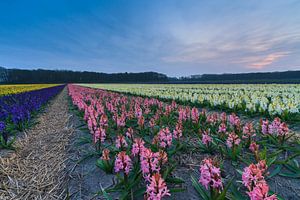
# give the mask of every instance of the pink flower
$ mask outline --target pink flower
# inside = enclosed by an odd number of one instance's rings
[[[207,189],[210,187],[219,191],[221,191],[223,188],[220,171],[220,168],[214,166],[213,161],[211,158],[207,158],[202,161],[202,165],[200,167],[200,176],[199,183],[200,183]]]
[[[217,113],[213,113],[215,114],[208,115],[206,121],[211,124],[215,124],[217,122],[218,118],[218,117]]]
[[[218,133],[226,133],[227,128],[225,123],[221,123],[218,130]]]
[[[136,104],[135,107],[135,117],[138,118],[142,116],[142,110],[139,105]]]
[[[212,138],[210,137],[208,133],[210,131],[204,131],[202,135],[202,142],[204,145],[208,145],[211,141],[212,143]]]
[[[135,140],[134,138],[134,144],[132,146],[132,155],[135,156],[141,153],[145,147],[144,146],[145,142],[140,138],[136,138]]]
[[[118,135],[116,141],[116,147],[119,149],[125,147],[129,146],[128,145],[124,136],[122,135]]]
[[[150,179],[150,183],[151,184],[147,185],[146,193],[146,199],[149,200],[161,200],[164,196],[168,196],[172,195],[170,194],[166,184],[164,180],[162,179],[160,174],[158,173],[156,173],[152,175]]]
[[[248,192],[247,193],[250,198],[250,200],[277,200],[277,198],[275,194],[268,196],[269,188],[269,186],[265,183],[267,182],[262,182],[255,185],[255,186],[252,191]]]
[[[172,109],[172,106],[171,105],[167,105],[166,104],[165,109],[164,115],[167,116],[171,113]]]
[[[109,149],[105,149],[102,151],[102,155],[101,159],[106,161],[110,160],[109,156],[110,150]]]
[[[165,128],[160,130],[158,134],[158,137],[160,144],[161,147],[164,148],[168,147],[172,145],[172,134],[169,129],[168,127]]]
[[[243,128],[243,134],[242,138],[249,138],[254,137],[256,136],[255,131],[253,127],[253,124],[251,123],[246,123],[244,127]]]
[[[125,133],[128,138],[132,139],[133,137],[133,130],[130,126],[127,130],[127,132]]]
[[[262,133],[266,135],[267,134],[269,134],[269,121],[267,120],[263,121],[261,121]]]
[[[104,142],[106,137],[106,132],[104,128],[100,127],[96,128],[96,129],[94,133],[94,141],[95,143],[99,141],[100,140],[102,142]]]
[[[242,176],[242,181],[244,186],[248,188],[249,191],[252,191],[254,185],[255,186],[257,184],[265,181],[263,174],[264,174],[267,168],[265,160],[261,160],[258,164],[250,164],[248,167],[244,168],[244,170]]]
[[[101,115],[99,123],[100,123],[100,126],[107,127],[108,125],[108,119],[106,115],[104,114],[102,115]]]
[[[176,127],[173,131],[173,135],[175,139],[178,139],[182,137],[182,130],[183,128],[181,123],[179,122],[177,122]]]
[[[146,148],[144,148],[142,152],[140,152],[141,167],[143,175],[143,176],[145,179],[145,180],[149,181],[150,175],[155,172],[159,172],[160,170],[159,164],[158,155],[157,153],[153,153],[150,149]]]
[[[241,123],[241,122],[238,116],[234,113],[233,112],[230,116],[229,114],[229,120],[230,124],[238,129],[240,129]]]
[[[235,145],[237,146],[239,145],[241,141],[238,136],[239,135],[237,135],[233,132],[229,134],[227,139],[226,141],[226,145],[230,148],[231,148]]]
[[[140,116],[138,119],[138,125],[141,127],[145,126],[144,125],[145,120],[143,116]]]
[[[277,119],[276,117],[270,126],[269,124],[269,133],[275,135],[279,136],[283,136],[287,134],[288,134],[289,130],[285,122],[281,123],[281,121],[277,116]]]
[[[220,114],[220,118],[222,122],[222,123],[226,123],[227,119],[227,116],[225,112],[223,112]]]
[[[155,124],[155,119],[153,118],[151,118],[149,122],[149,125],[152,129],[154,127],[156,123]]]
[[[126,153],[127,152],[123,151],[119,153],[116,158],[115,162],[115,166],[114,167],[116,173],[117,171],[117,173],[121,171],[125,171],[123,172],[128,175],[132,167],[132,162],[130,158]]]
[[[191,112],[191,116],[193,123],[198,123],[199,119],[199,112],[198,108],[194,107],[193,107]]]
[[[117,127],[124,127],[125,126],[126,116],[124,113],[119,117],[118,115],[116,119],[117,123]]]
[[[254,142],[253,141],[250,145],[249,150],[250,148],[251,152],[256,153],[254,152],[258,152],[259,148],[259,145]]]
[[[270,125],[268,121],[269,120],[262,121],[262,133],[265,134],[271,134],[277,136],[284,136],[288,134],[289,130],[289,129],[286,123],[282,122],[281,122],[280,118],[276,117]]]
[[[161,165],[166,164],[168,160],[168,157],[166,152],[162,150],[159,150],[158,155],[157,153],[158,158],[158,162],[159,161]]]

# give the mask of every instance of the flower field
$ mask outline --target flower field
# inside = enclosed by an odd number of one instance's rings
[[[52,87],[60,85],[58,84],[19,84],[17,85],[0,85],[0,96],[7,95],[9,95],[19,93],[31,91],[40,89]]]
[[[90,87],[100,88],[120,92],[124,92],[141,96],[147,96],[162,99],[174,100],[178,102],[186,104],[188,102],[197,105],[215,109],[226,110],[245,113],[251,115],[261,115],[274,117],[278,116],[285,120],[300,120],[300,84],[294,84],[230,84],[226,85],[214,84],[147,84],[87,84]]]
[[[23,89],[22,86],[1,86],[2,89],[6,88],[9,91],[5,92],[1,91],[3,95],[4,94],[10,94],[10,95],[1,96],[0,99],[0,147],[6,148],[10,148],[15,139],[15,138],[8,142],[9,137],[17,131],[23,131],[24,129],[29,127],[32,118],[41,107],[50,99],[60,92],[64,87],[64,85],[60,85],[54,84],[53,85],[47,84],[42,85],[25,85]],[[12,93],[17,93],[13,95]]]
[[[294,138],[286,123],[276,116],[299,114],[299,85],[247,85],[243,86],[189,85],[162,85],[101,85],[68,85],[69,95],[78,115],[87,125],[95,155],[99,158],[95,164],[107,174],[113,174],[117,180],[109,188],[99,188],[98,195],[108,199],[112,199],[111,195],[116,195],[121,199],[145,199],[154,200],[171,198],[176,199],[177,194],[191,189],[186,187],[189,182],[198,194],[199,199],[211,200],[232,199],[271,200],[287,198],[296,198],[297,194],[288,194],[272,187],[273,180],[289,181],[296,180],[299,184],[300,172],[299,162],[300,150],[299,140]],[[161,101],[161,99],[188,101],[227,107],[234,109],[248,109],[252,112],[267,112],[275,117],[271,119],[262,118],[259,123],[243,122],[235,113],[229,114],[223,113],[208,113],[205,109],[179,104],[174,101]],[[197,165],[182,164],[182,159],[192,153],[201,154],[201,159],[193,158]],[[184,166],[193,170],[188,178],[178,177],[178,167]],[[255,107],[247,106],[248,102]],[[98,87],[102,89],[95,89],[90,87]]]

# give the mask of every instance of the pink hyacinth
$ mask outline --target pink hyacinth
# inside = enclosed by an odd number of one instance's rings
[[[160,164],[161,165],[166,164],[168,160],[168,156],[166,152],[162,150],[159,150],[158,154],[156,154],[159,162]]]
[[[166,184],[164,180],[159,173],[156,173],[152,175],[150,179],[150,183],[151,184],[147,185],[146,194],[146,196],[145,196],[147,200],[161,200],[164,196],[168,196],[172,195],[170,194]]]
[[[225,123],[221,123],[218,130],[218,133],[226,133],[227,128]]]
[[[211,141],[212,143],[212,137],[209,136],[209,131],[204,131],[202,135],[202,142],[204,145],[208,145]]]
[[[108,125],[108,119],[106,115],[104,114],[102,115],[101,115],[99,123],[100,123],[100,126],[107,127]]]
[[[207,190],[210,186],[212,189],[216,189],[217,191],[221,191],[223,188],[223,186],[221,178],[221,173],[220,168],[216,167],[213,163],[213,161],[211,158],[207,158],[202,161],[202,165],[200,167],[200,176],[199,183],[201,183]]]
[[[175,139],[178,139],[182,137],[182,130],[183,128],[181,123],[179,122],[177,122],[175,129],[173,131],[173,135]]]
[[[132,139],[133,137],[133,130],[130,126],[127,130],[127,132],[125,133],[128,138]]]
[[[156,125],[155,120],[154,118],[151,118],[149,122],[149,126],[152,128]]]
[[[95,143],[99,141],[104,142],[106,137],[106,132],[104,128],[100,127],[98,127],[94,132],[94,141]]]
[[[263,182],[256,184],[252,191],[248,192],[247,193],[250,198],[250,200],[277,200],[277,196],[274,194],[270,196],[268,196],[269,190],[269,186],[265,183],[267,182]]]
[[[270,126],[269,124],[269,133],[275,135],[279,136],[283,136],[287,134],[289,131],[288,127],[287,127],[286,123],[282,123],[280,119],[277,116],[277,119],[276,117]]]
[[[289,129],[286,123],[285,122],[281,122],[280,118],[276,117],[270,125],[268,121],[269,120],[262,121],[261,123],[262,129],[262,133],[265,134],[271,134],[277,136],[284,136],[288,134],[289,130]]]
[[[124,136],[122,135],[118,135],[116,141],[116,147],[119,149],[125,147],[129,146],[128,145]]]
[[[123,114],[122,115],[117,117],[116,119],[117,125],[117,127],[124,127],[125,126],[126,116],[127,115]]]
[[[145,142],[140,138],[136,138],[135,140],[134,138],[134,144],[132,146],[132,155],[134,156],[138,155],[143,151],[145,147],[144,146]]]
[[[102,151],[102,155],[101,159],[106,161],[110,160],[110,159],[109,155],[110,151],[109,149],[105,149]]]
[[[262,119],[261,122],[262,133],[266,135],[267,134],[269,134],[269,121],[267,120],[263,121]]]
[[[193,107],[191,112],[191,116],[193,123],[198,123],[199,119],[199,112],[198,108],[194,107]]]
[[[233,132],[229,134],[227,139],[226,141],[226,145],[230,148],[231,148],[235,145],[237,146],[239,145],[241,141],[238,136],[239,135],[237,135]]]
[[[165,128],[160,130],[158,134],[158,138],[160,143],[160,147],[164,148],[168,147],[172,145],[172,134],[169,129],[168,127]]]
[[[144,126],[145,118],[142,116],[141,115],[138,119],[138,124],[141,128],[142,127]]]
[[[243,136],[244,140],[246,138],[251,138],[256,136],[255,131],[253,127],[253,124],[251,123],[246,123],[243,128]]]
[[[220,118],[222,122],[222,123],[226,123],[227,119],[227,116],[225,112],[223,112],[220,114]]]
[[[115,166],[114,167],[116,173],[117,171],[117,173],[121,171],[125,171],[123,172],[128,175],[132,167],[132,162],[130,158],[126,153],[127,152],[123,151],[119,153],[116,158],[115,162]]]
[[[217,122],[218,118],[218,117],[217,113],[213,113],[213,114],[207,116],[207,117],[206,121],[211,124],[215,124]]]
[[[265,160],[263,160],[258,163],[259,164],[250,164],[248,167],[244,168],[244,170],[242,176],[242,181],[244,186],[248,188],[249,191],[252,191],[253,187],[254,186],[259,183],[265,182],[264,176],[263,176],[266,171],[267,168]]]
[[[258,152],[259,148],[259,145],[254,142],[253,141],[250,145],[249,150],[250,148],[251,152],[256,153],[254,152]]]
[[[159,172],[160,170],[158,157],[158,153],[153,153],[150,149],[146,148],[144,148],[142,152],[140,152],[141,167],[143,175],[146,181],[149,181],[150,175],[155,172]]]

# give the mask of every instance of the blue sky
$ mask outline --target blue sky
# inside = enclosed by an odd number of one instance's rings
[[[261,71],[279,71],[300,69],[300,0],[229,0],[102,0],[88,0],[82,1],[68,0],[10,0],[0,2],[0,66],[30,69],[38,68],[57,69],[83,70],[103,72],[124,72],[157,71],[173,76],[209,73],[227,73]]]

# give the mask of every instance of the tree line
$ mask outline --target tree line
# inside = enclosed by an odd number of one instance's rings
[[[165,74],[154,72],[128,73],[107,73],[89,72],[85,71],[81,72],[77,71],[59,70],[48,70],[40,69],[34,70],[12,69],[7,69],[0,66],[0,83],[5,84],[37,83],[179,83],[221,83],[225,84],[230,83],[300,83],[300,70],[296,71],[274,72],[245,73],[233,74],[207,74],[176,78],[177,77],[169,77]]]

